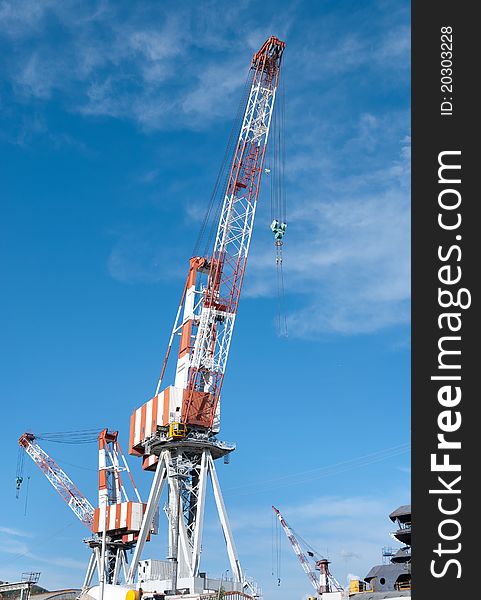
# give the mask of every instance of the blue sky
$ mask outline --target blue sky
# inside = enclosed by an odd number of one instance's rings
[[[25,515],[25,487],[20,500],[15,500],[16,440],[23,431],[63,431],[107,426],[119,430],[126,448],[130,412],[153,394],[190,256],[226,144],[252,54],[271,33],[287,41],[285,61],[288,228],[284,253],[288,339],[277,336],[274,246],[271,234],[268,187],[262,189],[245,283],[223,391],[222,436],[239,446],[229,465],[218,468],[243,566],[262,586],[266,599],[304,598],[310,584],[283,540],[281,587],[272,574],[272,503],[279,507],[293,527],[317,549],[330,555],[334,575],[344,583],[349,573],[362,576],[380,559],[381,547],[390,544],[388,512],[409,500],[409,213],[409,2],[389,1],[142,2],[0,1],[0,104],[2,385],[1,394],[5,426],[0,457],[4,508],[0,520],[0,580],[14,580],[25,570],[42,570],[41,583],[50,588],[80,585],[88,555],[80,540],[86,533],[33,464],[26,467],[31,477]],[[44,445],[90,499],[95,502],[96,445],[68,446]],[[204,549],[204,567],[218,576],[228,567],[217,523],[209,512]],[[129,461],[145,497],[151,478],[133,458]],[[160,540],[155,540],[145,556],[162,552]]]

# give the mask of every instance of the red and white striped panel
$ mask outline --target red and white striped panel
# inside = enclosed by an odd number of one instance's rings
[[[137,533],[129,533],[131,534],[126,534],[122,536],[122,542],[126,543],[129,542],[134,542],[138,540],[139,534]],[[146,541],[150,541],[152,532],[149,532],[147,535]]]
[[[183,390],[170,386],[153,398],[134,411],[131,417],[130,428],[129,453],[136,455],[144,455],[142,445],[144,441],[157,431],[157,427],[166,426],[171,422],[180,420],[181,416],[181,408],[182,394]]]
[[[136,532],[140,531],[143,515],[146,505],[138,502],[125,502],[121,503],[108,505],[107,509],[106,530],[110,532],[115,531],[121,531]],[[96,507],[94,514],[94,532],[98,533],[104,529],[99,525],[100,516],[100,509]]]
[[[142,465],[142,469],[145,470],[155,470],[158,462],[159,457],[156,455],[150,454],[152,455],[147,455],[143,457]]]
[[[190,355],[193,343],[192,334],[194,314],[195,294],[195,288],[197,273],[197,269],[205,260],[198,257],[193,257],[190,261],[190,267],[186,285],[186,292],[184,304],[183,321],[180,339],[177,365],[174,386],[180,388],[185,388],[188,382],[190,361]]]

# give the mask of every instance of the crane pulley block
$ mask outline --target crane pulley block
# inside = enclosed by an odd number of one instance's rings
[[[287,224],[283,222],[282,223],[275,219],[276,220],[273,220],[270,226],[271,229],[274,234],[275,240],[282,240],[286,232],[287,226]]]

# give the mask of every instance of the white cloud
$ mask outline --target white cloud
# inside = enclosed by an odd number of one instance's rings
[[[42,18],[45,12],[56,1],[46,0],[40,2],[33,0],[25,0],[21,3],[14,1],[3,0],[0,3],[0,33],[12,38],[16,38],[31,34],[32,30],[37,30],[43,25]]]
[[[45,63],[39,59],[38,54],[34,53],[28,57],[28,58],[19,72],[16,77],[16,85],[27,95],[45,99],[50,97],[52,85],[51,77]]]
[[[388,29],[382,38],[380,44],[375,50],[375,56],[377,61],[396,60],[399,68],[408,69],[410,64],[409,57],[411,46],[411,36],[410,27],[403,25],[393,29]]]
[[[14,559],[7,558],[2,560],[6,564],[17,561],[22,558],[26,558],[34,562],[79,570],[80,569],[85,569],[86,565],[85,561],[67,557],[36,553],[29,544],[14,538],[18,536],[27,537],[33,537],[27,534],[20,533],[16,530],[2,527],[0,530],[0,542],[1,548],[0,552],[14,557]],[[39,545],[35,543],[35,548]]]
[[[362,115],[353,136],[336,155],[332,154],[328,165],[321,156],[320,167],[316,168],[317,153],[314,144],[303,176],[297,179],[297,187],[289,196],[289,205],[294,207],[288,217],[289,226],[285,239],[283,264],[287,291],[290,295],[288,317],[289,335],[309,337],[330,331],[346,334],[366,333],[409,322],[410,279],[409,138],[402,136],[398,148],[398,156],[388,163],[379,156],[380,138],[387,133],[382,125],[389,116]],[[255,243],[249,266],[246,289],[247,295],[252,297],[276,294],[275,285],[273,251],[269,250],[265,235],[263,242]],[[357,160],[355,173],[342,177],[339,170],[346,162]],[[370,170],[370,158],[362,159],[366,148],[370,148],[381,164]]]
[[[405,24],[368,34],[366,30],[333,32],[332,24],[327,18],[321,42],[308,26],[304,46],[296,49],[287,114],[289,124],[287,178],[290,213],[284,256],[286,287],[289,298],[289,328],[291,335],[310,336],[332,331],[344,334],[367,333],[409,321],[409,148],[407,112],[367,110],[351,117],[334,109],[340,94],[335,85],[347,81],[347,71],[364,72],[370,65],[389,75],[393,63],[408,64],[409,31]],[[18,94],[44,101],[59,97],[69,111],[133,121],[145,131],[174,128],[203,129],[220,119],[230,118],[246,74],[245,53],[239,51],[240,35],[236,27],[240,19],[250,19],[249,2],[240,2],[225,12],[217,2],[209,2],[207,9],[177,10],[155,7],[122,16],[114,3],[76,5],[50,0],[43,9],[28,1],[23,12],[6,0],[0,5],[0,25],[5,36],[18,36],[19,50],[7,58],[7,71]],[[119,238],[109,257],[109,273],[121,281],[159,282],[166,263],[157,245],[135,232]],[[246,280],[245,295],[253,297],[275,295],[274,251],[265,243],[254,240]],[[272,17],[270,25],[250,27],[246,42],[253,50],[271,26],[283,34],[293,25],[295,5],[281,17]],[[53,15],[63,25],[66,41],[61,53],[46,34],[45,22]],[[327,90],[305,88],[314,75],[331,81]],[[186,205],[187,215],[198,214],[197,206]],[[392,139],[400,139],[397,156],[392,147]],[[198,48],[202,49],[202,66],[197,63]],[[313,108],[325,102],[325,109]]]
[[[228,11],[223,10],[223,20],[215,18],[221,7],[217,2],[210,5],[211,23],[207,30],[200,27],[207,17],[199,7],[179,8],[174,12],[158,5],[139,11],[129,11],[129,19],[122,15],[115,5],[88,3],[81,5],[50,0],[41,7],[36,2],[28,2],[21,11],[15,3],[4,0],[0,6],[0,37],[17,37],[17,51],[6,56],[7,74],[17,93],[25,99],[32,98],[47,100],[56,95],[69,110],[84,114],[133,120],[145,130],[176,127],[202,128],[214,118],[230,116],[226,97],[243,84],[246,68],[239,69],[239,56],[229,32],[236,14],[245,10],[245,3],[239,3]],[[47,24],[53,19],[63,27],[63,39],[61,49],[54,36],[49,36]],[[202,66],[197,64],[192,55],[200,46],[206,50]]]
[[[368,494],[347,496],[316,494],[316,489],[304,488],[309,499],[296,502],[281,503],[278,507],[283,515],[298,537],[302,538],[318,552],[331,560],[331,572],[341,582],[346,582],[358,574],[362,579],[372,566],[381,562],[381,547],[393,543],[388,534],[393,528],[387,514],[401,504],[409,501],[409,497],[402,495],[375,497]],[[230,520],[244,569],[254,574],[260,583],[266,597],[302,598],[304,593],[310,591],[310,585],[284,533],[281,529],[267,501],[265,505],[255,504],[248,508],[239,506],[229,509]],[[204,545],[208,556],[212,557],[211,546],[215,546],[215,564],[221,565],[224,548],[213,522],[209,516],[206,523]],[[279,587],[276,580],[279,575],[281,581]]]
[[[201,118],[209,115],[209,120],[213,118],[232,116],[229,111],[230,105],[236,105],[231,100],[234,93],[240,90],[246,78],[245,60],[233,60],[227,62],[209,65],[203,68],[196,77],[197,82],[194,88],[187,92],[181,103],[182,110],[187,115],[192,115]]]
[[[54,92],[61,93],[68,109],[91,115],[100,115],[134,120],[144,129],[179,127],[201,127],[213,119],[228,116],[228,97],[240,88],[245,76],[245,60],[239,51],[246,44],[252,52],[273,31],[287,38],[298,18],[296,2],[260,25],[253,17],[249,1],[237,2],[226,10],[223,3],[214,1],[202,6],[178,7],[174,12],[167,6],[155,5],[139,10],[130,9],[124,14],[114,2],[80,3],[46,0],[42,3],[26,0],[20,9],[17,1],[3,0],[0,6],[0,36],[15,37],[18,45],[16,52],[7,58],[8,75],[22,94],[44,99],[50,98]],[[409,30],[405,25],[381,34],[350,32],[334,36],[332,29],[308,42],[314,33],[308,28],[304,47],[296,49],[296,71],[308,79],[315,73],[325,76],[329,72],[340,72],[366,65],[393,62],[406,65],[409,48]],[[49,35],[48,25],[52,21],[63,27],[61,46],[54,36]],[[202,64],[197,64],[195,52],[197,48],[203,49]],[[318,64],[322,56],[322,69],[312,69],[312,64]],[[117,72],[115,77],[106,73],[108,66]],[[245,24],[241,34],[238,28],[239,21]],[[166,81],[170,90],[166,94],[163,85]]]
[[[119,235],[109,256],[107,265],[110,275],[115,279],[124,283],[155,283],[160,281],[179,278],[184,276],[183,263],[179,261],[175,249],[162,243],[162,240],[154,230],[148,228],[141,231],[128,233]]]
[[[31,534],[22,530],[17,529],[4,526],[0,526],[0,533],[15,537],[31,537]]]
[[[2,536],[1,541],[2,541],[1,552],[11,555],[31,556],[30,548],[27,544],[16,539],[11,539],[9,534],[6,532],[8,536]]]

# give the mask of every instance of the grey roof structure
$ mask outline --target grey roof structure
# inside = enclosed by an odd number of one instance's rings
[[[365,582],[369,582],[375,577],[383,577],[395,580],[401,574],[406,573],[406,569],[404,565],[400,564],[391,563],[389,564],[377,565],[372,567],[368,573],[364,578]]]
[[[410,567],[410,563],[391,563],[387,564],[377,565],[371,568],[371,569],[364,579],[369,585],[373,591],[385,593],[388,592],[397,592],[399,585],[408,584],[411,578]]]
[[[391,562],[396,563],[403,563],[410,560],[411,558],[411,549],[409,548],[400,548],[394,555],[391,559]]]
[[[397,520],[401,522],[411,522],[411,504],[407,505],[402,505],[392,512],[389,517],[393,523]]]

